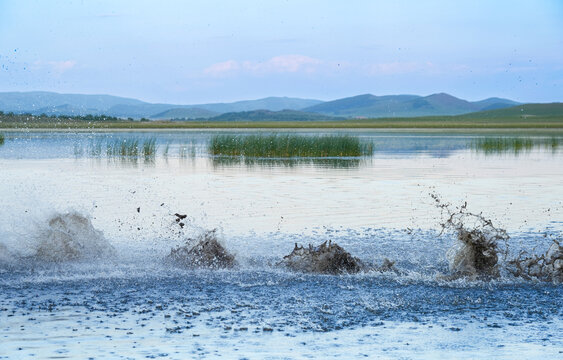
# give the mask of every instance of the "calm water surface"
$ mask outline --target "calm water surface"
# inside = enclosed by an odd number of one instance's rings
[[[440,223],[444,220],[429,194],[434,194],[456,207],[466,202],[470,211],[482,214],[511,235],[508,252],[513,255],[522,249],[542,253],[563,230],[563,150],[540,148],[486,154],[470,147],[479,134],[418,133],[374,131],[347,132],[375,145],[374,156],[349,159],[255,160],[212,158],[205,149],[214,131],[97,133],[8,132],[0,154],[0,357],[184,358],[189,357],[259,358],[352,357],[424,358],[449,357],[539,358],[563,356],[563,293],[561,285],[525,282],[505,274],[493,282],[439,281],[436,276],[449,271],[445,252],[456,242],[453,234],[440,234]],[[32,260],[49,217],[72,210],[88,216],[116,250],[113,257],[55,264]],[[273,265],[293,249],[294,243],[315,244],[331,239],[367,263],[380,263],[385,257],[396,261],[401,274],[372,274],[337,276],[292,274]],[[224,244],[240,260],[238,269],[230,271],[189,271],[166,266],[161,259],[185,239],[216,227]],[[149,158],[127,159],[104,156],[107,140],[153,138],[157,140],[157,155]],[[174,221],[176,212],[188,215],[186,226],[180,230]],[[552,134],[539,134],[535,138],[550,138]]]

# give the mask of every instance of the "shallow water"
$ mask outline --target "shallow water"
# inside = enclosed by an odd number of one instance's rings
[[[496,281],[436,280],[449,270],[445,252],[455,243],[455,234],[440,234],[441,213],[428,194],[437,194],[445,201],[482,214],[509,232],[508,257],[523,249],[541,254],[563,230],[563,151],[537,148],[522,152],[482,153],[470,147],[477,134],[419,133],[374,131],[349,132],[375,144],[375,155],[356,159],[287,161],[226,161],[206,155],[206,143],[214,132],[90,133],[9,132],[0,151],[0,314],[0,356],[8,358],[28,357],[163,358],[209,357],[242,358],[364,357],[415,358],[454,357],[458,358],[491,357],[499,358],[561,356],[563,349],[563,286],[526,281],[511,277],[505,270]],[[55,263],[35,256],[51,217],[71,211],[86,215],[114,248],[111,256]],[[386,257],[395,261],[399,272],[336,276],[294,274],[274,266],[297,242],[317,244],[331,239],[368,264],[380,264]],[[238,258],[238,267],[230,271],[181,270],[165,264],[163,258],[185,239],[217,227],[223,244]],[[105,138],[157,138],[158,152],[153,158],[124,159],[89,153],[88,149]],[[184,229],[175,223],[175,212],[188,215]]]

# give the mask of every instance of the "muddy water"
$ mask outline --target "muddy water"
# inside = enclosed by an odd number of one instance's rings
[[[443,201],[458,205],[467,202],[469,211],[482,214],[510,233],[509,257],[524,249],[542,253],[563,230],[563,151],[535,148],[527,151],[484,154],[470,148],[477,134],[351,132],[375,144],[374,156],[336,161],[228,161],[207,156],[206,144],[213,132],[95,133],[6,133],[6,142],[0,149],[0,316],[0,356],[9,357],[155,357],[298,358],[320,356],[434,358],[438,354],[470,358],[487,355],[500,358],[562,356],[562,285],[525,281],[501,270],[501,277],[492,281],[436,280],[449,269],[446,254],[455,242],[455,234],[439,234],[442,215],[429,194],[438,194]],[[296,274],[273,266],[298,244],[318,243],[332,239],[366,264],[379,264],[385,257],[395,261],[401,272],[336,276]],[[45,254],[49,220],[65,214],[82,214],[112,247],[111,253],[68,261],[53,261],[53,256],[37,257],[39,248]],[[215,228],[223,245],[238,258],[236,269],[215,271],[178,269],[162,261],[173,247],[181,245],[185,239]],[[157,138],[158,150],[154,158],[125,159],[111,158],[88,150],[105,138]],[[188,215],[182,228],[174,221],[176,212]]]

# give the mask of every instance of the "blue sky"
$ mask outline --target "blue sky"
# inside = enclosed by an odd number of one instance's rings
[[[384,94],[427,94],[445,92],[471,100],[497,96],[528,102],[563,101],[563,0],[502,1],[354,1],[292,1],[84,1],[62,1],[0,0],[0,91],[23,91],[42,90],[68,93],[107,94],[138,98],[149,102],[190,103],[229,101],[275,96],[305,97],[326,100],[365,93]]]

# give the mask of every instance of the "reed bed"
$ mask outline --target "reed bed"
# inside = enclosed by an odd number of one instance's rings
[[[5,140],[5,138],[3,134],[1,132],[0,135],[0,146],[4,144]]]
[[[289,135],[217,135],[212,138],[209,145],[209,151],[212,155],[235,156],[239,156],[261,158],[282,158],[305,157],[355,157],[369,155],[373,154],[373,144],[369,143],[362,143],[359,138],[347,135],[313,136]]]
[[[548,150],[557,151],[563,139],[555,137],[547,138],[507,137],[487,137],[483,138],[478,138],[472,141],[471,146],[472,149],[479,152],[483,152],[487,154],[494,154],[511,152],[517,154],[521,152],[528,152],[535,148]]]
[[[114,139],[116,140],[106,142],[106,157],[138,157],[140,153],[139,146],[139,139]]]
[[[104,154],[107,159],[117,158],[133,160],[137,160],[139,157],[143,157],[147,160],[153,159],[156,157],[158,146],[156,143],[156,138],[151,138],[144,139],[132,138],[99,138],[91,140],[86,144],[74,144],[74,152],[75,156],[80,157],[85,154],[90,157],[102,157]]]

